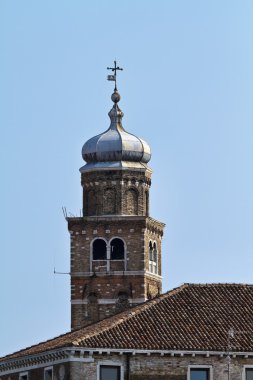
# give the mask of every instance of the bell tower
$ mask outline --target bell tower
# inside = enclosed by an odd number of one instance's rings
[[[115,88],[111,98],[114,103],[109,115],[111,121],[109,128],[103,133],[92,138],[85,143],[82,150],[82,155],[86,163],[80,170],[81,174],[81,183],[83,190],[83,217],[67,217],[71,240],[71,329],[79,328],[110,316],[127,308],[144,302],[158,295],[162,288],[161,265],[161,246],[164,224],[155,220],[149,216],[149,192],[151,184],[151,170],[147,165],[151,157],[150,146],[141,139],[127,132],[122,125],[123,113],[119,107],[120,95],[117,90],[116,81],[116,74],[118,69],[115,61],[114,74],[107,77],[115,81]]]

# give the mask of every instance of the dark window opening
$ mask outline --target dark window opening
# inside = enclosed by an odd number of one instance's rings
[[[19,380],[28,380],[28,374],[24,374],[19,376]]]
[[[100,380],[120,380],[120,367],[118,366],[109,366],[101,365],[100,368]]]
[[[209,369],[197,368],[193,368],[195,369],[191,369],[190,374],[191,374],[190,379],[191,380],[208,380],[210,379],[209,374]]]
[[[253,368],[249,369],[246,369],[246,380],[253,380]]]
[[[150,240],[149,245],[149,260],[152,261],[153,261],[153,250],[152,243]]]
[[[93,256],[93,260],[106,260],[106,251],[107,251],[106,247],[106,243],[104,240],[100,239],[96,239],[93,243],[93,253],[92,251]]]
[[[152,273],[156,274],[158,273],[157,262],[158,260],[157,247],[155,242],[152,244],[151,240],[149,243],[149,271]]]
[[[44,372],[45,377],[44,375],[44,380],[52,380],[53,378],[53,370],[51,369],[45,369],[45,374]]]
[[[118,297],[120,301],[123,301],[128,300],[128,293],[125,291],[121,291],[118,293]]]
[[[124,258],[124,243],[121,239],[117,238],[116,238],[111,241],[111,260],[123,260]]]
[[[157,252],[156,243],[154,243],[153,248],[153,261],[157,263]]]

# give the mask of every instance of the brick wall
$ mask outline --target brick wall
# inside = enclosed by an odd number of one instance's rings
[[[82,173],[81,179],[81,183],[83,187],[83,216],[106,215],[148,215],[149,205],[149,191],[151,184],[151,171],[147,169],[142,171],[121,170],[117,171],[97,171]]]
[[[132,216],[110,216],[104,217],[68,218],[71,237],[71,297],[72,303],[71,316],[73,329],[81,327],[114,314],[122,309],[118,297],[119,293],[126,292],[129,298],[128,303],[124,303],[125,307],[133,306],[159,294],[162,288],[161,277],[161,242],[164,226],[148,217]],[[92,260],[92,242],[97,238],[104,238],[110,250],[110,241],[114,238],[121,238],[125,244],[125,260]],[[158,256],[158,274],[149,274],[149,240],[156,241]],[[91,294],[93,302],[88,299]],[[94,303],[94,296],[98,298]],[[104,302],[108,299],[108,305]],[[115,300],[114,305],[111,300]]]

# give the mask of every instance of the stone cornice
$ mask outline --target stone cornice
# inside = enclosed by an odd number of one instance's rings
[[[160,350],[126,349],[110,349],[95,347],[97,348],[81,347],[64,347],[60,349],[50,351],[46,351],[42,353],[13,359],[7,359],[1,362],[0,363],[0,374],[1,376],[30,369],[48,366],[61,363],[74,361],[85,362],[94,362],[93,354],[101,355],[105,354],[109,355],[117,354],[122,355],[126,354],[137,355],[148,355],[146,356],[156,355],[172,357],[190,357],[188,358],[199,356],[207,358],[213,356],[226,359],[228,352],[226,351],[211,351],[205,350],[201,351],[193,350]],[[253,359],[253,352],[230,351],[229,353],[232,360],[236,358]]]
[[[147,229],[151,231],[151,232],[158,233],[162,236],[163,236],[163,232],[165,225],[165,224],[150,217],[147,217],[146,222]]]

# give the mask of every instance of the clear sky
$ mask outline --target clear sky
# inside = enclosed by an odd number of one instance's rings
[[[166,223],[163,250],[163,290],[166,291],[185,282],[234,282],[253,283],[253,74],[253,0],[177,0],[99,1],[69,0],[1,0],[0,5],[0,86],[1,170],[0,345],[0,356],[67,331],[70,326],[70,287],[68,275],[53,275],[53,269],[69,272],[69,234],[60,208],[65,205],[68,211],[78,215],[82,206],[79,168],[83,165],[80,148],[88,138],[105,130],[109,125],[108,111],[111,107],[112,83],[106,81],[106,67],[116,58],[125,69],[119,76],[120,105],[125,115],[123,122],[125,129],[149,141],[153,155],[150,165],[154,171],[151,195],[151,216]]]

